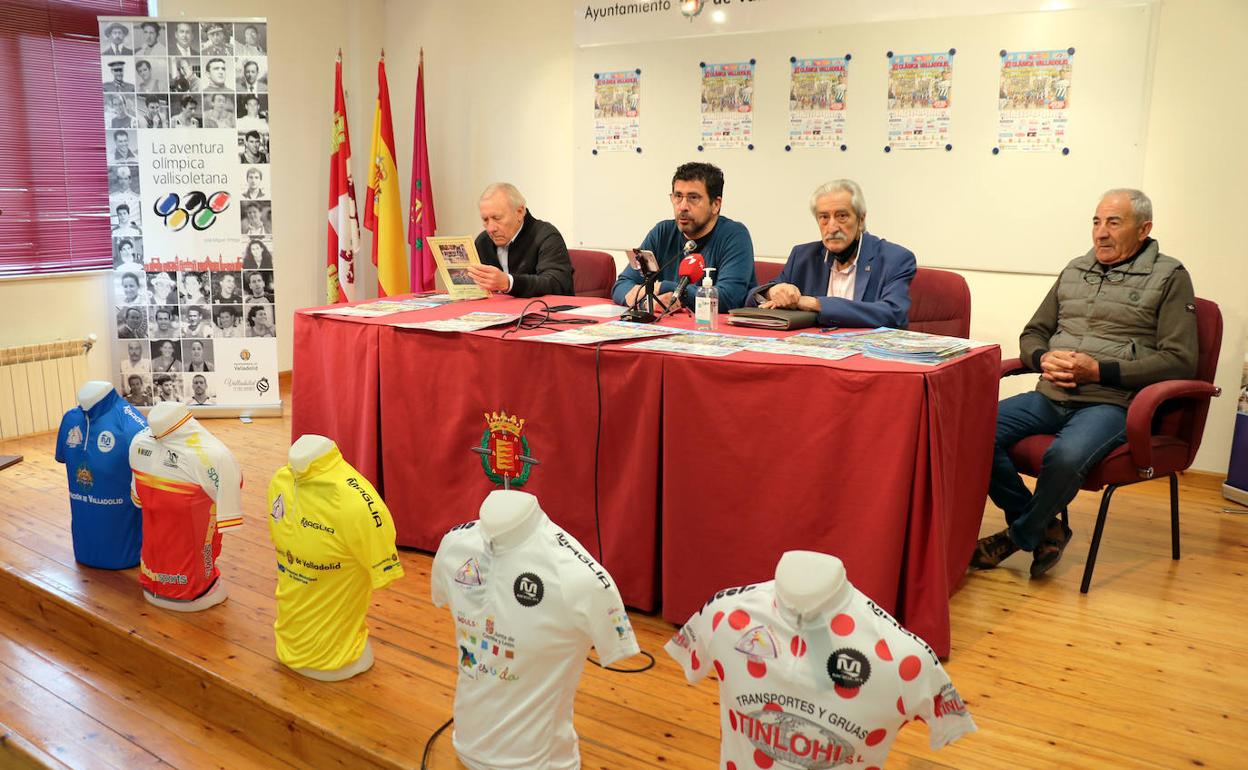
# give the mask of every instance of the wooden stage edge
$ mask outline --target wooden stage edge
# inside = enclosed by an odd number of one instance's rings
[[[0,442],[0,454],[24,454],[27,460],[0,473],[0,767],[416,768],[429,736],[451,715],[457,669],[451,616],[429,603],[429,554],[403,550],[404,579],[374,595],[368,623],[377,661],[372,671],[343,683],[314,683],[277,663],[273,643],[275,555],[268,539],[263,490],[289,445],[290,419],[261,418],[248,425],[232,419],[206,421],[208,428],[237,451],[244,471],[245,526],[225,535],[220,566],[231,596],[223,605],[188,616],[153,608],[142,599],[135,569],[115,572],[85,568],[73,561],[64,468],[52,461],[54,434]],[[1169,560],[1168,491],[1164,479],[1121,490],[1115,497],[1090,594],[1077,592],[1099,496],[1082,492],[1071,509],[1075,537],[1061,562],[1045,580],[1028,580],[1026,554],[1013,556],[998,570],[967,575],[952,600],[953,650],[947,668],[981,729],[935,753],[921,724],[900,732],[888,768],[1105,768],[1238,767],[1248,747],[1248,735],[1239,723],[1248,706],[1248,644],[1244,639],[1248,518],[1221,513],[1220,475],[1192,472],[1182,478],[1183,560]],[[656,657],[656,667],[639,675],[616,674],[586,664],[575,707],[584,767],[602,770],[718,767],[718,697],[713,677],[693,687],[661,649],[674,627],[656,616],[630,613],[642,647]],[[430,768],[459,768],[448,730],[434,742]],[[987,506],[981,533],[999,530],[1001,514]]]

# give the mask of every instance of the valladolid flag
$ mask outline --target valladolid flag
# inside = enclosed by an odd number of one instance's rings
[[[334,108],[331,145],[328,216],[327,263],[327,303],[352,301],[357,299],[355,287],[355,259],[359,249],[359,229],[354,182],[350,168],[350,142],[342,80],[342,60],[340,51],[337,58]]]
[[[370,167],[364,225],[373,232],[372,259],[378,270],[379,296],[401,295],[410,291],[406,247],[403,233],[392,117],[383,53],[378,66],[379,89],[375,112],[370,153]]]
[[[425,238],[436,235],[436,222],[426,139],[426,118],[424,104],[423,69],[423,49],[421,49],[415,108],[413,162],[408,241],[411,245],[411,289],[416,292],[433,290],[436,271],[436,265],[432,255],[425,245]]]

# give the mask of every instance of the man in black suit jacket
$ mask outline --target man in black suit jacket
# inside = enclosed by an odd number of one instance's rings
[[[484,230],[474,241],[482,265],[469,267],[469,274],[477,285],[487,291],[504,292],[516,297],[530,297],[550,294],[573,295],[573,269],[563,237],[553,225],[535,218],[527,209],[525,200],[516,187],[506,182],[488,185],[480,198],[479,205]]]

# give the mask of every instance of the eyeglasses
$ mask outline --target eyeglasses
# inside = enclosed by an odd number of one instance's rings
[[[673,204],[678,205],[683,201],[687,202],[691,206],[696,206],[707,199],[703,195],[695,193],[685,194],[674,192],[670,194],[670,198]]]
[[[1113,271],[1103,272],[1092,270],[1084,273],[1083,278],[1085,282],[1091,285],[1098,285],[1104,282],[1115,284],[1122,282],[1128,274],[1124,271]]]

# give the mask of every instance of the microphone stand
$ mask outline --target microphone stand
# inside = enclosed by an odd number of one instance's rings
[[[675,300],[671,307],[659,300],[655,293],[655,284],[666,268],[691,252],[689,241],[682,252],[672,256],[660,267],[659,271],[651,273],[645,269],[644,260],[639,269],[643,279],[644,294],[638,296],[627,312],[620,317],[621,320],[639,323],[653,323],[669,314],[676,303]],[[656,305],[663,310],[660,316],[656,316],[653,311]]]

